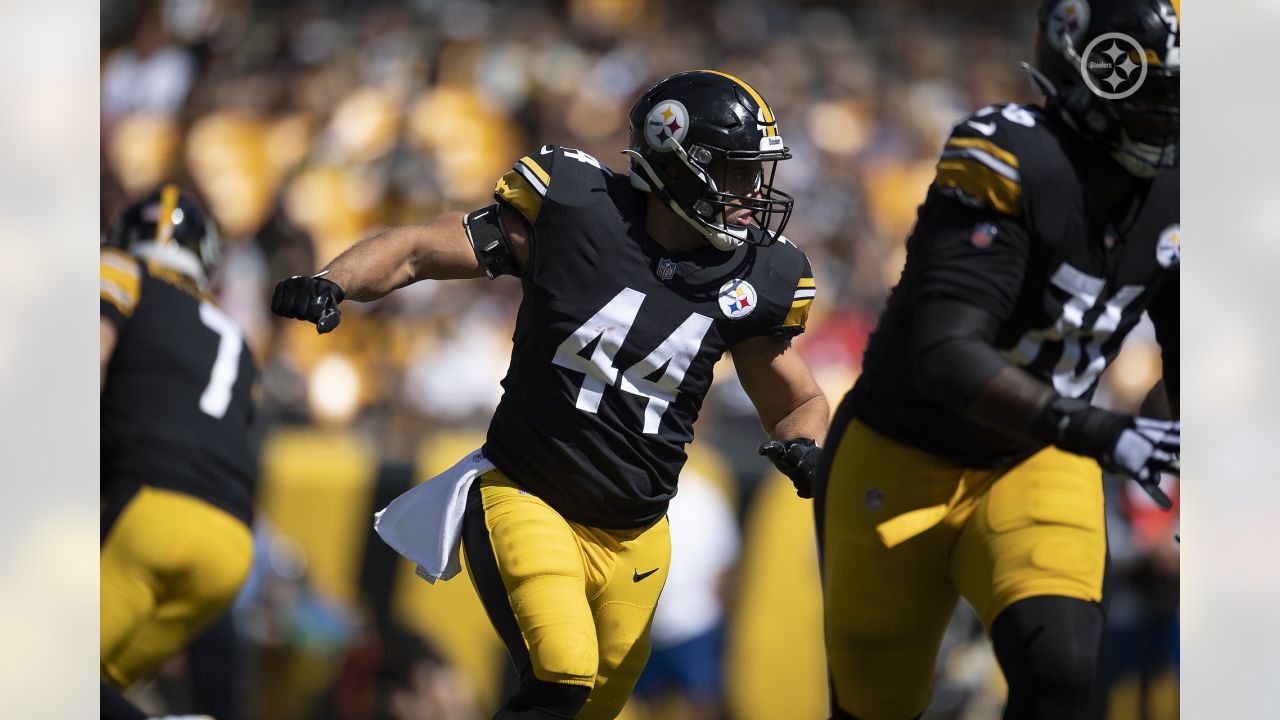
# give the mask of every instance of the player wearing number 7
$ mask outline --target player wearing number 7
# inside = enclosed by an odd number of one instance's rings
[[[1134,478],[1155,495],[1161,472],[1176,472],[1181,430],[1177,420],[1136,417],[1090,405],[1099,378],[1146,310],[1163,354],[1163,385],[1176,418],[1179,383],[1179,32],[1176,0],[1047,0],[1040,9],[1033,78],[1046,97],[1045,107],[991,106],[959,122],[943,146],[935,177],[907,243],[906,266],[867,345],[862,374],[836,413],[815,494],[824,574],[825,623],[834,719],[901,720],[920,716],[928,706],[938,648],[959,596],[971,603],[988,631],[1010,690],[1005,719],[1086,718],[1103,622],[1107,543],[1100,468]]]
[[[727,350],[771,440],[763,448],[807,498],[819,439],[827,429],[828,405],[789,340],[803,331],[816,288],[806,256],[782,235],[793,200],[771,185],[777,162],[790,158],[771,109],[751,85],[721,72],[697,71],[670,76],[643,94],[631,110],[630,175],[617,175],[587,153],[548,145],[520,159],[496,184],[496,203],[468,214],[446,213],[425,226],[395,228],[349,248],[315,277],[293,277],[278,284],[271,306],[278,313],[330,325],[343,298],[367,302],[417,280],[512,275],[522,280],[524,295],[515,326],[513,355],[483,451],[496,468],[471,485],[464,528],[467,561],[482,600],[521,676],[520,688],[497,718],[613,718],[621,710],[649,654],[648,627],[668,570],[669,538],[665,516],[715,364]]]
[[[100,655],[104,717],[142,717],[122,704],[118,691],[145,677],[227,609],[247,574],[252,559],[251,518],[254,470],[246,433],[254,412],[251,390],[257,376],[253,358],[236,323],[213,304],[206,291],[208,275],[219,253],[213,222],[175,185],[167,185],[124,210],[100,251],[101,383],[101,470]]]

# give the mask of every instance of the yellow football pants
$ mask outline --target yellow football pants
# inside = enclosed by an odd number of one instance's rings
[[[1097,462],[1048,447],[1016,466],[999,470],[967,468],[946,463],[924,452],[893,442],[854,419],[844,428],[834,448],[825,494],[816,507],[821,542],[827,653],[835,701],[840,709],[863,720],[906,720],[928,707],[937,651],[959,595],[966,598],[988,629],[1001,612],[1017,601],[1036,596],[1063,596],[1093,602],[1101,601],[1106,549],[1103,494]]]
[[[577,718],[604,720],[616,717],[625,704],[650,654],[649,630],[654,610],[668,573],[670,554],[669,526],[665,518],[647,528],[624,531],[603,530],[570,522],[541,500],[523,490],[497,470],[477,479],[469,499],[464,537],[470,574],[492,623],[502,637],[522,678],[590,687],[590,696]]]
[[[239,519],[190,495],[143,486],[125,507],[108,532],[100,550],[100,664],[102,677],[122,689],[154,672],[162,662],[183,647],[229,607],[249,571],[253,553],[252,533]]]

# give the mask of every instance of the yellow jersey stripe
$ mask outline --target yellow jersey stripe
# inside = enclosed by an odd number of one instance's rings
[[[801,277],[797,285],[797,288],[812,288],[816,287],[816,283],[815,278],[811,277]]]
[[[521,157],[519,162],[532,171],[537,178],[545,187],[549,187],[550,181],[549,174],[543,169],[529,156]]]
[[[126,316],[130,314],[139,301],[141,285],[141,280],[136,266],[128,270],[123,270],[107,262],[101,262],[100,267],[100,289],[103,297],[112,301]]]
[[[935,184],[944,188],[953,188],[998,212],[1015,217],[1020,216],[1020,185],[984,164],[968,158],[942,159],[938,164]]]
[[[127,291],[110,278],[102,277],[100,281],[100,298],[113,304],[125,317],[130,317],[137,304],[137,297],[129,295]]]
[[[133,256],[122,250],[110,247],[104,247],[100,249],[100,264],[110,266],[122,272],[136,276],[140,275],[138,263]]]
[[[794,301],[783,323],[783,327],[806,327],[809,312],[813,302],[812,298]]]
[[[1180,15],[1180,0],[1171,0],[1172,5],[1179,23],[1181,22]]]
[[[946,144],[948,147],[963,148],[971,148],[983,151],[993,156],[1004,163],[1015,169],[1019,168],[1019,162],[1015,155],[1001,148],[993,142],[979,138],[954,137],[949,139]]]
[[[762,110],[767,136],[776,136],[777,134],[775,118],[771,110],[760,95],[749,85],[744,81],[730,74],[714,70],[705,70],[703,71],[727,78],[741,86],[757,103]]]
[[[541,194],[536,191],[528,179],[514,168],[500,178],[495,188],[495,197],[507,203],[521,214],[530,225],[535,222],[540,211],[543,199]]]

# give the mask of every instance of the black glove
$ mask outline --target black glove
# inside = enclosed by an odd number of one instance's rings
[[[1064,450],[1097,459],[1104,470],[1135,479],[1161,508],[1170,509],[1173,503],[1159,488],[1160,473],[1179,474],[1180,422],[1133,416],[1093,407],[1083,400],[1058,397],[1051,402],[1037,426],[1036,435]]]
[[[813,498],[813,478],[821,450],[812,438],[795,438],[788,440],[770,440],[760,446],[759,453],[765,456],[785,475],[793,482],[799,498]]]
[[[271,308],[273,312],[284,317],[309,321],[317,324],[317,332],[322,334],[332,331],[340,323],[340,312],[337,305],[346,297],[344,291],[335,283],[318,275],[316,276],[294,276],[279,282],[275,287],[271,303]]]

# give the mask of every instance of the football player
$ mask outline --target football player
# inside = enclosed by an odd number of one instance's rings
[[[331,329],[343,299],[369,301],[417,280],[512,275],[522,280],[524,294],[515,325],[512,360],[483,451],[497,468],[472,484],[463,535],[471,577],[521,676],[521,685],[497,718],[614,718],[624,705],[649,654],[648,627],[667,572],[670,547],[665,515],[715,363],[727,350],[770,438],[761,449],[808,495],[828,412],[827,403],[789,340],[804,331],[816,284],[806,255],[782,235],[793,200],[772,185],[777,163],[790,157],[772,110],[756,90],[738,78],[716,71],[693,71],[670,76],[644,93],[630,112],[630,174],[617,174],[586,152],[548,145],[523,157],[496,183],[496,203],[467,214],[445,213],[426,226],[394,228],[351,247],[314,277],[292,277],[276,285],[272,310]]]
[[[1162,472],[1178,472],[1179,422],[1103,410],[1089,404],[1099,378],[1145,310],[1150,313],[1162,351],[1165,387],[1175,416],[1178,408],[1179,122],[1179,16],[1170,0],[1048,0],[1039,11],[1032,79],[1046,97],[1044,108],[1007,104],[984,108],[957,124],[946,143],[907,247],[906,265],[866,349],[862,374],[835,414],[817,484],[817,514],[824,577],[825,625],[834,718],[901,720],[919,717],[928,707],[936,653],[958,597],[964,597],[982,618],[1009,686],[1006,718],[1083,718],[1103,622],[1107,547],[1100,466],[1154,488]]]
[[[207,292],[207,277],[219,254],[215,228],[194,200],[170,183],[128,208],[120,215],[100,252],[101,402],[101,480],[103,500],[100,555],[100,663],[105,707],[121,691],[152,672],[228,608],[248,572],[252,557],[250,523],[254,467],[246,437],[254,409],[251,393],[257,371],[239,325],[215,305]]]

